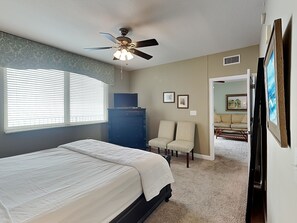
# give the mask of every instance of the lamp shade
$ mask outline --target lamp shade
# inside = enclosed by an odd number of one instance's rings
[[[118,49],[113,55],[115,58],[120,59],[121,53],[120,49],[119,51]]]

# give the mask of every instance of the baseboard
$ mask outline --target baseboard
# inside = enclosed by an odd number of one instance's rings
[[[194,157],[197,158],[208,160],[213,161],[214,160],[211,156],[207,155],[200,154],[196,153],[194,153]]]

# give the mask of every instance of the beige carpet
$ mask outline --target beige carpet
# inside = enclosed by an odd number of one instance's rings
[[[241,223],[245,222],[247,183],[248,174],[246,158],[247,156],[247,147],[245,142],[237,142],[221,139],[215,142],[215,151],[217,155],[215,161],[209,161],[200,159],[196,159],[190,162],[190,168],[186,168],[185,156],[173,157],[172,159],[171,166],[175,181],[172,185],[173,194],[168,203],[164,202],[157,208],[145,222],[148,223],[223,223]]]

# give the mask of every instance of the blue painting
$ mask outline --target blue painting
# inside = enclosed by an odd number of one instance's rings
[[[275,64],[274,52],[272,52],[266,69],[267,75],[267,86],[268,102],[269,116],[269,120],[275,124],[276,125],[278,125],[277,114],[278,111],[277,110],[276,86],[275,71]]]

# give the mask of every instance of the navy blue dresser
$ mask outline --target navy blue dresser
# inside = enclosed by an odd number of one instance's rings
[[[146,150],[146,110],[143,108],[116,108],[112,109],[108,109],[109,129],[109,142],[115,144],[123,146],[142,149]]]

